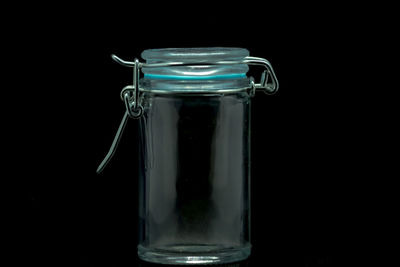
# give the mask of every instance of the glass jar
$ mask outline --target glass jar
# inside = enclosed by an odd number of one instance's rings
[[[249,52],[242,48],[172,48],[146,50],[141,54],[146,63],[124,61],[114,56],[119,63],[134,67],[134,85],[123,88],[121,95],[125,102],[127,111],[108,157],[99,168],[101,170],[111,157],[128,117],[138,118],[140,132],[139,153],[139,234],[138,255],[143,260],[156,263],[171,264],[193,264],[226,263],[247,259],[251,252],[250,233],[250,112],[251,98],[257,89],[262,89],[269,93],[275,92],[279,86],[269,62],[264,59],[249,57]],[[254,79],[246,77],[249,66],[253,64],[267,67],[260,84],[254,83]],[[145,75],[140,79],[140,69]]]

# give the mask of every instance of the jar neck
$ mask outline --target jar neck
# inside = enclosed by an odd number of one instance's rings
[[[239,78],[229,79],[162,79],[150,79],[145,76],[140,82],[140,88],[145,91],[152,91],[178,93],[206,93],[225,92],[240,91],[245,90],[249,88],[249,78],[244,75]]]

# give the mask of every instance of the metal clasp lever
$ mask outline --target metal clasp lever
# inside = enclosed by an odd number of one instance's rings
[[[242,60],[238,61],[220,61],[202,62],[198,63],[194,62],[182,62],[150,63],[143,63],[136,59],[132,62],[123,60],[115,55],[112,55],[112,59],[121,65],[133,68],[133,84],[127,86],[122,89],[120,95],[125,104],[126,110],[108,153],[100,164],[97,169],[97,173],[102,172],[113,156],[115,152],[129,117],[137,119],[143,114],[143,108],[140,103],[140,90],[139,85],[140,69],[143,67],[149,68],[156,67],[164,67],[196,65],[226,65],[243,64],[264,66],[266,70],[261,75],[260,83],[255,83],[252,77],[250,79],[249,89],[251,89],[252,96],[256,90],[262,90],[267,94],[275,94],[279,88],[279,84],[272,66],[269,61],[263,58],[253,57],[246,57]]]
[[[112,59],[123,66],[130,67],[134,67],[134,74],[133,81],[134,86],[128,86],[123,89],[121,93],[121,98],[123,98],[123,93],[129,90],[134,91],[135,100],[139,100],[139,91],[141,90],[135,88],[139,88],[139,72],[142,67],[148,68],[163,67],[183,66],[206,65],[229,65],[242,64],[263,66],[266,70],[262,73],[260,83],[249,84],[249,88],[255,87],[256,90],[264,90],[264,92],[268,94],[272,94],[276,93],[279,88],[279,83],[277,79],[274,71],[269,61],[263,58],[246,56],[243,60],[235,61],[225,61],[195,62],[175,62],[153,63],[143,63],[138,61],[137,59],[133,62],[123,60],[115,55],[112,55]],[[140,107],[140,104],[135,104],[134,106],[134,110]]]

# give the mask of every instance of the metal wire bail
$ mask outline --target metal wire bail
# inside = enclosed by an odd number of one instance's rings
[[[126,111],[121,122],[112,144],[107,154],[97,169],[97,173],[101,173],[111,159],[115,152],[129,116],[131,118],[137,119],[141,117],[143,113],[143,108],[140,103],[140,90],[139,86],[140,72],[141,67],[149,68],[162,67],[204,65],[227,65],[242,64],[263,66],[266,70],[261,75],[260,83],[255,83],[253,77],[250,77],[248,86],[243,90],[250,90],[249,94],[254,97],[256,90],[261,90],[268,94],[275,94],[279,88],[279,84],[274,71],[269,61],[263,58],[253,57],[246,57],[242,60],[238,61],[223,61],[197,62],[175,62],[153,63],[143,63],[136,59],[132,62],[123,60],[115,55],[111,55],[112,59],[121,65],[133,68],[133,84],[125,86],[120,93],[120,97],[124,102],[126,109]]]
[[[246,56],[243,60],[235,61],[221,61],[199,62],[173,62],[151,63],[143,63],[138,61],[137,59],[133,62],[123,60],[115,55],[112,55],[113,60],[120,64],[124,66],[131,67],[134,69],[133,82],[134,88],[131,88],[134,93],[134,96],[132,100],[134,102],[133,107],[136,112],[140,105],[139,96],[140,91],[139,84],[139,76],[141,67],[148,68],[164,67],[183,66],[210,65],[229,65],[242,64],[263,66],[265,69],[261,76],[260,83],[254,83],[254,85],[250,82],[247,89],[253,89],[253,87],[257,90],[261,90],[265,93],[270,95],[274,94],[278,91],[279,87],[279,83],[277,79],[274,71],[269,61],[263,58]],[[120,97],[123,98],[122,92]]]

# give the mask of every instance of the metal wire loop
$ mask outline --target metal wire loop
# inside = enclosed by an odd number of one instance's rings
[[[130,98],[132,97],[133,93],[133,92],[135,89],[135,87],[131,85],[128,85],[126,86],[121,90],[120,95],[121,100],[124,101],[125,94],[128,93]]]
[[[124,96],[124,100],[125,106],[129,116],[132,118],[136,119],[140,117],[142,115],[143,111],[143,107],[139,105],[135,108],[135,102],[133,101],[131,101],[131,97],[129,96],[129,92],[125,92]]]

